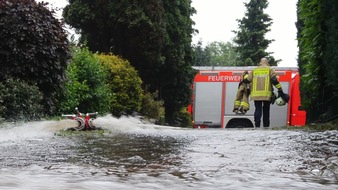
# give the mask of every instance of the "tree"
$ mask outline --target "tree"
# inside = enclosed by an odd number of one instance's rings
[[[191,91],[190,87],[193,77],[193,72],[191,67],[192,61],[192,55],[191,40],[193,31],[192,27],[193,23],[190,17],[195,11],[190,5],[192,0],[176,0],[172,1],[152,0],[103,0],[99,1],[85,0],[70,0],[69,5],[65,7],[63,14],[66,22],[77,29],[80,32],[82,40],[87,40],[90,51],[112,53],[128,60],[137,69],[143,81],[143,86],[148,86],[150,92],[159,91],[159,96],[165,101],[166,117],[169,123],[172,121],[174,112],[179,110],[190,103]]]
[[[33,0],[6,0],[0,2],[0,66],[0,81],[4,81],[7,78],[18,78],[25,81],[29,84],[36,85],[43,94],[45,111],[49,114],[53,113],[57,98],[56,94],[59,92],[65,79],[65,72],[70,55],[69,43],[67,39],[67,35],[63,28],[63,24],[53,16],[54,11],[51,11],[46,8],[47,3],[37,3]]]
[[[163,4],[165,12],[166,28],[166,41],[163,53],[165,60],[161,72],[161,87],[160,92],[163,99],[164,100],[166,121],[169,123],[174,123],[175,117],[175,113],[179,112],[183,107],[187,107],[190,103],[191,95],[192,94],[191,85],[195,74],[192,68],[192,63],[193,57],[191,45],[194,29],[192,28],[193,22],[191,19],[191,15],[195,13],[195,9],[191,8],[191,0],[163,0]]]
[[[239,59],[239,55],[238,52],[235,51],[235,48],[233,44],[229,42],[225,43],[226,42],[220,42],[214,41],[216,42],[212,42],[206,46],[205,50],[211,54],[210,64],[213,66],[233,66],[237,65],[237,60]]]
[[[329,121],[337,118],[338,113],[336,110],[338,103],[337,99],[338,93],[338,80],[336,76],[338,75],[338,40],[337,36],[338,28],[338,14],[336,10],[338,6],[338,2],[334,0],[298,0],[298,20],[297,25],[298,29],[299,57],[299,65],[301,73],[302,95],[305,108],[308,109],[309,121]]]
[[[193,47],[194,54],[194,58],[193,65],[196,66],[236,66],[239,59],[239,54],[236,50],[234,44],[230,42],[227,42],[215,41],[207,44],[204,48],[201,41],[199,41],[197,45]]]
[[[239,65],[247,66],[251,65],[255,65],[259,62],[262,57],[266,57],[270,59],[269,63],[272,65],[276,65],[281,60],[275,60],[271,52],[265,52],[269,45],[273,40],[265,39],[265,34],[270,31],[269,27],[270,27],[272,23],[272,19],[268,15],[264,13],[264,9],[268,8],[268,4],[267,0],[250,0],[250,3],[244,3],[247,10],[244,17],[238,21],[239,31],[233,31],[237,35],[234,41],[237,45],[236,48],[240,55],[240,60]]]
[[[207,51],[206,48],[203,47],[203,45],[202,41],[198,41],[197,45],[193,46],[193,51],[194,55],[193,64],[195,66],[209,66],[211,61],[210,62],[211,57],[210,52]]]
[[[148,85],[151,90],[155,90],[158,86],[159,71],[164,59],[162,53],[164,45],[165,28],[163,4],[158,0],[103,0],[99,1],[85,0],[70,0],[68,5],[64,8],[63,15],[66,23],[75,28],[81,35],[80,42],[87,42],[89,49],[94,52],[111,53],[115,55],[119,55],[125,59],[129,60],[133,66],[137,69],[144,83]]]

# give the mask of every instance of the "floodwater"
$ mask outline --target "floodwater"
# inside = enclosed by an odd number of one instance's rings
[[[187,189],[201,190],[218,189],[234,190],[243,189],[257,190],[262,189],[338,189],[338,131],[316,132],[264,129],[188,129],[146,124],[135,118],[122,118],[118,119],[108,116],[95,119],[95,125],[103,127],[105,132],[90,131],[63,134],[59,131],[73,123],[69,121],[45,121],[16,124],[1,124],[0,129],[0,190],[66,190],[151,189],[172,189],[176,190]]]

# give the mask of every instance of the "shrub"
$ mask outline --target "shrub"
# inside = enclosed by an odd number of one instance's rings
[[[73,113],[75,107],[78,107],[81,112],[94,112],[106,113],[110,111],[110,108],[113,97],[108,85],[106,83],[106,72],[104,67],[99,63],[99,59],[91,52],[86,48],[73,48],[73,57],[70,64],[67,69],[66,72],[68,79],[65,85],[65,91],[63,99],[60,105],[60,111],[65,112]]]
[[[174,115],[174,121],[176,126],[185,127],[192,127],[192,119],[190,113],[185,109],[187,108],[182,108],[179,112],[175,112]]]
[[[8,79],[0,83],[0,116],[10,121],[21,120],[35,120],[40,119],[43,115],[43,107],[41,103],[43,98],[42,93],[38,89],[38,87],[34,85],[30,85],[22,80],[16,79]]]
[[[158,92],[151,93],[149,92],[145,92],[143,98],[141,112],[140,112],[143,116],[154,119],[158,121],[160,121],[163,116],[164,118],[164,112],[165,110],[163,104],[164,106],[164,102],[162,100],[156,101],[155,99],[157,98],[158,94]]]
[[[108,73],[107,76],[107,82],[110,88],[113,93],[114,98],[112,100],[111,108],[110,112],[115,116],[120,116],[124,113],[127,114],[131,114],[136,111],[139,112],[141,107],[142,101],[143,92],[142,87],[142,81],[134,67],[132,67],[128,61],[121,58],[117,56],[109,54],[110,55],[102,54],[97,54],[101,64],[105,67]]]

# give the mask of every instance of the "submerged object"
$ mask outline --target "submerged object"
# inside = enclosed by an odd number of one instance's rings
[[[74,127],[67,128],[67,130],[79,130],[77,131],[84,130],[92,130],[99,129],[99,128],[95,126],[93,122],[97,116],[98,114],[98,112],[89,113],[83,114],[77,109],[79,108],[75,108],[75,109],[77,113],[75,114],[62,114],[62,117],[64,117],[77,121],[78,126]],[[84,114],[84,118],[83,116]]]

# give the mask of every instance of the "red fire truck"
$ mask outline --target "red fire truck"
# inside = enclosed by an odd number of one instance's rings
[[[198,72],[195,77],[193,85],[193,91],[192,102],[188,109],[192,116],[194,128],[238,128],[236,127],[247,128],[254,127],[254,105],[253,101],[250,101],[250,110],[245,114],[237,114],[233,112],[233,108],[237,90],[242,75],[245,70],[250,71],[255,67],[194,67]],[[300,79],[298,68],[294,67],[275,67],[276,73],[284,91],[290,95],[289,103],[284,106],[271,105],[270,112],[270,127],[291,126],[304,126],[306,122],[306,112],[300,109],[301,103],[299,87]],[[273,90],[277,93],[277,88]]]

